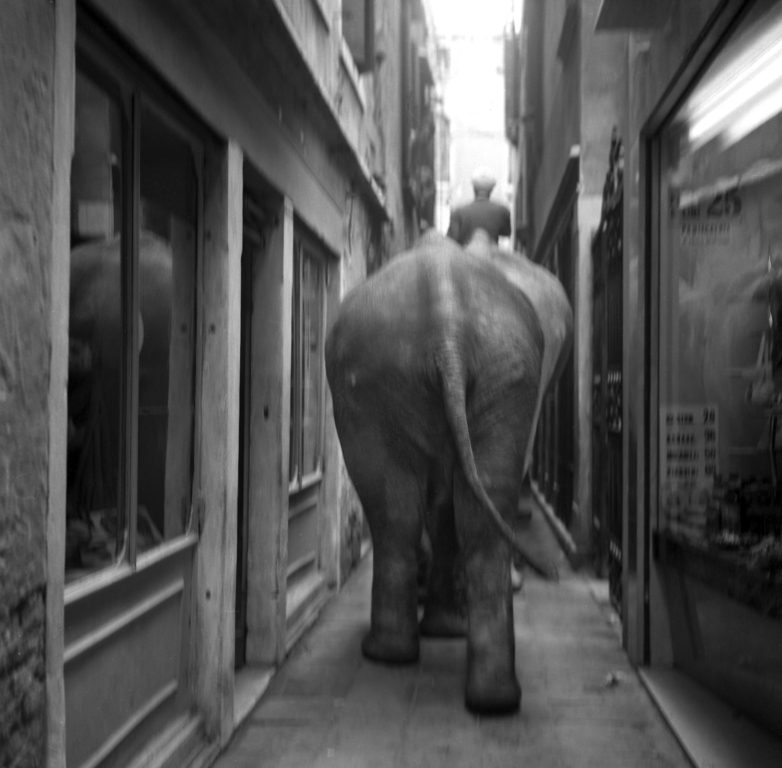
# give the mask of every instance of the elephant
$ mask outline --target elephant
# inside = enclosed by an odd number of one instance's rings
[[[544,350],[541,372],[541,378],[532,429],[529,434],[524,463],[524,473],[529,471],[536,429],[544,395],[550,386],[558,380],[569,358],[573,334],[573,314],[566,292],[557,277],[544,267],[535,263],[519,253],[511,253],[493,244],[486,232],[478,228],[466,246],[467,252],[479,257],[490,258],[510,282],[525,294],[532,304],[538,316],[544,336]]]
[[[539,270],[517,254],[506,254],[480,238],[465,249],[439,234],[428,233],[408,252],[397,256],[346,296],[326,339],[325,360],[336,428],[347,470],[364,508],[374,548],[370,628],[361,645],[366,658],[387,663],[413,663],[419,658],[419,635],[459,635],[464,628],[453,574],[461,569],[465,581],[467,658],[465,704],[471,712],[497,715],[518,710],[522,693],[516,675],[510,564],[513,549],[540,574],[555,576],[556,566],[537,555],[509,524],[519,496],[547,371],[553,375],[573,327],[568,304],[564,324],[538,312],[534,301],[546,292],[524,289]],[[418,543],[425,526],[433,547],[431,577],[419,633],[417,603]],[[546,349],[554,328],[566,328],[559,350]]]
[[[121,238],[116,236],[105,240],[86,241],[72,248],[70,271],[68,416],[68,476],[66,568],[73,570],[95,567],[114,558],[122,545],[121,519],[118,511],[121,395],[123,388],[123,315]],[[138,398],[141,413],[138,417],[138,473],[143,478],[138,491],[138,545],[141,550],[160,542],[165,536],[180,532],[171,521],[178,516],[164,510],[164,497],[182,476],[172,469],[186,462],[171,459],[181,448],[168,445],[168,433],[178,424],[178,435],[188,434],[190,401],[186,395],[192,375],[186,351],[193,335],[193,305],[182,299],[191,283],[174,274],[175,257],[170,242],[144,229],[139,233]],[[172,306],[176,296],[181,305]]]

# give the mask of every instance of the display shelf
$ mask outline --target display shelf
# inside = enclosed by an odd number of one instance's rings
[[[655,532],[654,537],[654,550],[659,561],[683,571],[686,575],[703,582],[723,592],[732,598],[757,610],[770,617],[782,619],[782,562],[761,566],[753,566],[752,554],[750,548],[738,548],[734,550],[724,550],[708,543],[701,544],[664,532]]]

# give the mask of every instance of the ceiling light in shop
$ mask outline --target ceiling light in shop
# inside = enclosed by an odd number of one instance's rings
[[[727,59],[712,77],[708,77],[694,92],[688,103],[688,135],[691,151],[717,137],[722,137],[731,143],[741,138],[782,110],[782,19],[778,12],[772,21],[764,20],[761,35],[747,35],[741,40],[737,50],[730,50]]]
[[[751,104],[747,104],[739,117],[727,127],[725,133],[728,144],[735,143],[778,113],[782,111],[782,72],[773,89],[771,89],[759,99]],[[782,67],[782,61],[778,66]]]

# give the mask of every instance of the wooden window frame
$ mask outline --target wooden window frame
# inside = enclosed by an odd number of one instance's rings
[[[328,294],[328,256],[324,249],[314,238],[299,229],[294,236],[292,304],[291,390],[296,396],[291,398],[291,412],[290,479],[289,490],[291,494],[306,490],[320,483],[323,478],[324,462],[325,410],[326,385],[325,380],[325,363],[322,356],[320,362],[321,367],[320,386],[318,394],[318,429],[316,451],[316,470],[304,474],[302,470],[304,446],[303,423],[303,335],[302,330],[303,308],[302,283],[304,259],[308,257],[318,261],[323,271],[320,300],[321,300],[320,349],[324,348],[326,326]]]
[[[122,152],[122,224],[120,232],[121,325],[120,410],[117,507],[118,522],[125,530],[126,541],[115,561],[66,584],[66,603],[100,587],[126,573],[156,562],[163,555],[194,543],[198,538],[198,502],[201,416],[198,406],[202,392],[203,314],[204,167],[206,152],[215,141],[214,137],[176,96],[91,14],[81,11],[77,23],[76,68],[108,94],[120,108]],[[139,356],[132,351],[138,347],[140,295],[139,255],[141,188],[141,167],[140,146],[142,109],[152,112],[187,143],[192,154],[196,186],[195,271],[193,371],[193,428],[190,448],[191,474],[190,504],[182,533],[142,553],[137,550],[138,502],[138,466]]]

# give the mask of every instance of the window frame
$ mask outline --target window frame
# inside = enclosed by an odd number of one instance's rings
[[[204,171],[206,154],[217,139],[170,89],[89,12],[79,12],[74,66],[118,104],[121,119],[122,219],[120,231],[120,299],[121,337],[119,438],[117,464],[117,519],[124,532],[124,541],[114,560],[65,584],[66,603],[128,574],[152,565],[168,555],[191,545],[198,540],[197,510],[199,506],[201,423],[200,403],[202,390],[203,330],[203,272],[205,189]],[[191,153],[196,186],[195,257],[193,316],[194,329],[192,350],[193,378],[193,411],[190,447],[190,483],[189,506],[182,533],[165,540],[143,552],[138,552],[138,433],[140,356],[138,352],[140,296],[139,252],[141,209],[141,118],[143,109],[151,112],[186,142]]]

